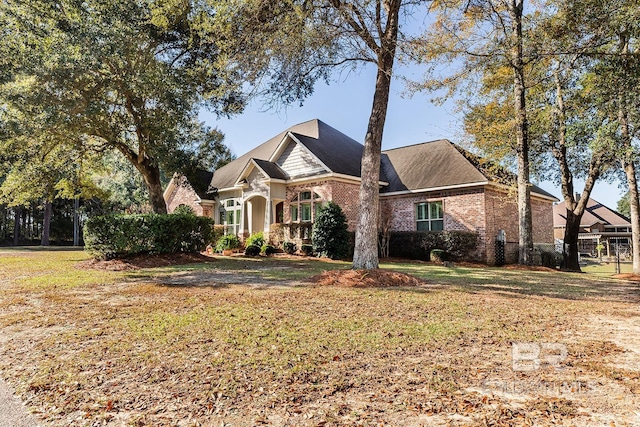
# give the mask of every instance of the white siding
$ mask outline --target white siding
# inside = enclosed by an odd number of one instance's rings
[[[266,178],[257,168],[253,168],[253,169],[247,178],[248,188],[245,189],[243,195],[245,199],[256,194],[265,197],[269,198],[269,188],[268,184],[263,181]]]
[[[319,173],[328,172],[307,150],[291,140],[282,154],[278,159],[276,163],[292,178],[311,175]]]

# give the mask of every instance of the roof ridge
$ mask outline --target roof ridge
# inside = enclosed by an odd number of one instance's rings
[[[412,144],[399,147],[389,148],[391,149],[382,150],[382,154],[383,153],[396,150],[404,149],[433,143],[438,142],[447,142],[451,144],[455,145],[454,143],[449,140],[445,138],[441,138],[441,139]]]

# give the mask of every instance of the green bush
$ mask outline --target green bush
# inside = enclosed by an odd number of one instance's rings
[[[295,253],[297,249],[296,244],[292,242],[284,242],[283,244],[283,248],[284,252],[291,255]]]
[[[309,256],[313,255],[313,246],[308,244],[305,244],[301,245],[301,251],[305,256]]]
[[[250,246],[254,245],[259,247],[260,249],[265,243],[263,232],[257,232],[252,234],[249,238],[247,238],[245,242],[245,246]]]
[[[261,253],[267,256],[274,254],[277,250],[276,247],[270,244],[264,244],[261,249]]]
[[[239,238],[234,234],[227,234],[219,238],[216,244],[216,252],[220,253],[226,250],[238,249],[241,245]]]
[[[213,224],[211,219],[187,214],[144,214],[140,215],[113,215],[92,217],[85,222],[84,233],[85,249],[96,258],[109,259],[148,253],[152,254],[186,252],[195,252],[203,250],[211,240],[213,232]]]
[[[225,226],[223,225],[214,225],[213,229],[213,233],[211,239],[211,247],[215,247],[218,241],[225,233]]]
[[[440,262],[440,263],[448,260],[448,255],[444,250],[440,249],[434,249],[430,251],[430,257],[429,257],[431,262]]]
[[[259,255],[261,251],[261,247],[252,244],[246,247],[245,250],[244,254],[248,256],[257,256]]]
[[[429,260],[430,252],[434,249],[441,249],[445,251],[452,260],[477,260],[472,256],[478,244],[478,233],[459,231],[447,231],[419,232],[390,232],[389,248],[390,256],[395,257],[426,260]]]
[[[333,259],[340,259],[346,257],[349,252],[349,235],[347,229],[347,219],[339,205],[333,202],[329,202],[321,208],[313,226],[312,234],[313,250],[316,254]]]
[[[187,205],[183,204],[177,206],[173,212],[172,213],[172,214],[179,215],[195,215],[193,208]]]

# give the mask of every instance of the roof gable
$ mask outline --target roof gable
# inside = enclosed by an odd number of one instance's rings
[[[600,223],[606,226],[625,227],[630,227],[631,224],[628,218],[616,211],[589,197],[585,211],[581,219],[580,227],[592,227],[596,224]],[[553,219],[554,227],[564,227],[566,224],[566,207],[565,200],[553,206]]]
[[[274,163],[278,166],[291,178],[296,178],[318,174],[329,172],[328,167],[323,164],[307,147],[295,140],[295,136],[291,135],[293,137],[285,138],[283,146],[277,159]]]
[[[437,140],[435,141],[382,151],[382,166],[390,185],[382,191],[386,193],[418,190],[454,186],[477,183],[488,183],[488,178],[481,172],[457,150],[449,140]]]

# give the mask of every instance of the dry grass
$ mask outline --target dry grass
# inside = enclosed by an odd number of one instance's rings
[[[213,263],[118,272],[74,269],[85,256],[79,252],[40,252],[14,251],[0,254],[0,346],[2,375],[13,384],[29,406],[50,425],[279,425],[284,426],[563,425],[636,425],[640,373],[618,359],[632,351],[606,331],[608,318],[626,322],[638,315],[634,284],[586,276],[467,267],[445,268],[423,263],[384,265],[428,280],[429,285],[413,288],[364,288],[303,285],[299,279],[348,266],[342,263],[289,259],[221,259]],[[543,366],[531,373],[512,370],[512,342],[562,343],[569,354],[558,366]],[[592,316],[604,319],[594,331]]]

